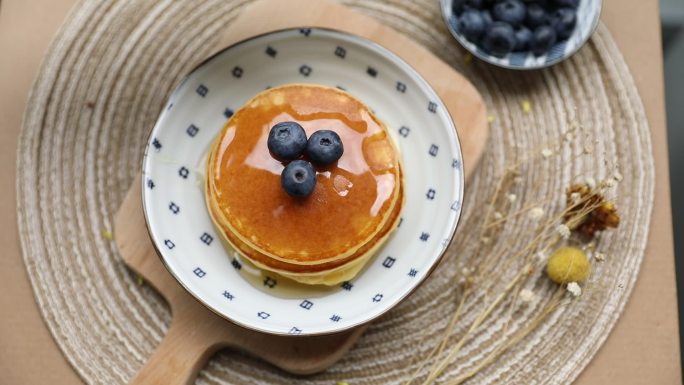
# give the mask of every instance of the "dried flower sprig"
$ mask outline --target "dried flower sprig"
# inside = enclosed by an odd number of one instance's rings
[[[567,204],[570,209],[567,213],[565,217],[566,222],[570,228],[588,238],[593,238],[598,231],[602,231],[608,228],[615,228],[619,225],[620,219],[614,203],[606,201],[603,195],[586,183],[584,184],[574,184],[569,187],[566,193],[566,200]],[[602,185],[609,188],[614,186],[615,179],[607,179]],[[587,211],[586,207],[592,207],[593,209]]]
[[[440,343],[433,348],[405,383],[412,384],[421,377],[420,384],[429,385],[439,378],[467,344],[471,343],[492,319],[492,314],[504,314],[507,318],[496,345],[485,357],[463,374],[445,383],[453,385],[461,384],[495,361],[498,357],[535,330],[550,314],[574,300],[582,294],[582,287],[574,279],[581,282],[588,275],[590,262],[582,250],[577,249],[586,260],[586,269],[576,270],[576,259],[564,257],[559,260],[557,266],[561,284],[558,289],[540,309],[530,307],[533,311],[528,321],[519,329],[510,334],[507,328],[520,306],[527,306],[537,301],[538,295],[526,287],[535,279],[539,279],[542,266],[546,264],[548,254],[569,242],[587,242],[600,231],[619,225],[619,218],[615,205],[606,200],[602,192],[615,186],[622,178],[618,172],[607,182],[596,183],[590,179],[581,184],[573,184],[566,192],[566,207],[559,212],[546,212],[553,198],[527,204],[516,194],[512,192],[523,180],[520,170],[525,160],[506,169],[498,180],[493,194],[490,198],[479,232],[479,240],[472,253],[463,258],[460,268],[462,275],[458,281],[460,297],[451,318],[445,328]],[[517,239],[500,242],[490,242],[494,239],[499,239],[510,220],[525,215],[535,223],[527,232],[530,240],[520,247]],[[459,334],[452,335],[466,308],[477,306],[482,309]],[[546,147],[541,151],[534,151],[544,161],[560,151]],[[563,135],[563,142],[570,141],[575,136],[574,127]],[[575,233],[583,235],[581,239],[573,237]],[[501,282],[501,284],[486,285],[490,282]],[[600,260],[598,254],[594,254],[594,259]],[[421,375],[427,366],[427,374]]]

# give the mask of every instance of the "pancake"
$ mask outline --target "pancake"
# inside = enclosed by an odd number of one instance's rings
[[[312,284],[334,285],[352,279],[364,266],[368,261],[386,241],[397,226],[400,219],[400,210],[396,209],[390,219],[372,242],[367,243],[351,256],[338,260],[315,265],[305,265],[288,263],[269,258],[252,249],[238,238],[233,236],[230,232],[222,231],[223,239],[243,257],[256,267],[273,272],[301,283]],[[400,199],[403,203],[403,187],[400,183]]]
[[[396,227],[403,202],[402,178],[399,157],[386,128],[364,104],[343,91],[333,88],[313,85],[293,84],[267,90],[255,96],[231,117],[215,141],[208,159],[205,192],[209,212],[220,233],[238,252],[257,266],[302,282],[334,284],[357,273]],[[331,129],[341,137],[345,152],[335,164],[317,167],[317,182],[312,194],[305,198],[291,198],[280,185],[280,175],[286,163],[278,161],[270,154],[266,142],[271,126],[284,121],[297,121],[309,135],[320,129]]]

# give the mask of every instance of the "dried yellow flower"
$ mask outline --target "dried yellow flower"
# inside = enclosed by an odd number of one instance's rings
[[[108,240],[113,240],[113,236],[111,232],[106,230],[102,230],[101,233],[102,237]]]
[[[591,269],[590,263],[585,253],[580,249],[573,247],[561,247],[552,254],[547,263],[546,272],[550,279],[559,284],[566,284],[572,282],[582,282],[588,277]]]

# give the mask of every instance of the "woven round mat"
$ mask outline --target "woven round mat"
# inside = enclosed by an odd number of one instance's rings
[[[136,284],[136,277],[125,267],[112,240],[101,234],[112,231],[113,217],[140,166],[146,137],[173,86],[212,49],[220,32],[236,18],[248,1],[199,1],[144,0],[132,2],[85,1],[73,10],[48,52],[30,98],[20,143],[18,166],[19,223],[25,262],[43,317],[64,354],[88,384],[125,384],[156,347],[167,328],[171,317],[166,304],[149,286]],[[428,281],[406,301],[371,326],[352,351],[327,372],[297,381],[325,385],[341,379],[353,385],[372,383],[396,383],[410,375],[438,340],[456,305],[455,293],[461,255],[468,255],[479,241],[477,229],[499,174],[509,165],[560,138],[574,121],[582,133],[561,152],[526,169],[516,205],[544,200],[549,211],[563,206],[563,190],[577,177],[603,178],[612,174],[617,164],[624,178],[614,195],[622,217],[620,229],[603,234],[597,247],[609,257],[596,265],[585,295],[551,315],[540,327],[472,379],[469,384],[504,384],[568,383],[576,377],[600,347],[620,315],[637,276],[648,233],[654,186],[652,149],[644,110],[625,62],[606,28],[600,25],[590,43],[568,61],[547,70],[523,73],[500,70],[474,60],[471,64],[443,26],[436,0],[346,1],[352,8],[370,15],[417,40],[470,79],[482,93],[493,119],[487,151],[467,188],[463,219],[447,258]],[[293,377],[255,359],[231,350],[217,354],[199,376],[199,383],[292,383]],[[495,313],[493,319],[459,354],[440,379],[448,379],[464,372],[491,350],[503,327],[514,332],[520,325],[517,321],[502,327],[503,316]],[[523,215],[510,221],[497,241],[519,247],[531,219]],[[482,305],[470,304],[453,333],[462,333]],[[554,289],[543,276],[533,282],[534,291],[546,298]],[[530,112],[520,108],[529,101]]]

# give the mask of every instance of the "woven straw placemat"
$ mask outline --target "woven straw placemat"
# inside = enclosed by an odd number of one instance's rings
[[[88,384],[121,384],[130,379],[157,345],[168,326],[170,315],[164,301],[125,267],[110,236],[113,218],[134,176],[138,173],[147,135],[172,88],[194,64],[212,50],[219,34],[250,1],[195,1],[145,0],[132,2],[83,1],[72,12],[48,51],[30,97],[20,142],[18,166],[19,227],[25,262],[43,317],[64,354]],[[535,187],[519,191],[519,201],[549,201],[548,208],[562,206],[564,189],[579,176],[602,178],[612,174],[617,164],[624,178],[614,196],[623,220],[618,230],[603,234],[598,246],[609,259],[596,265],[584,296],[551,315],[539,328],[468,382],[474,384],[504,383],[509,384],[568,383],[576,377],[597,351],[620,315],[636,279],[646,243],[654,190],[654,173],[649,131],[644,110],[627,66],[605,26],[600,26],[587,46],[569,60],[550,69],[526,73],[503,71],[467,58],[442,25],[437,0],[345,1],[356,10],[370,15],[417,40],[470,79],[482,93],[493,119],[488,149],[467,189],[462,222],[448,256],[429,281],[405,302],[371,326],[352,351],[328,371],[298,381],[325,385],[341,379],[351,384],[396,383],[414,371],[439,338],[454,309],[460,255],[467,255],[478,242],[477,229],[498,177],[507,166],[560,138],[572,122],[581,128],[581,134],[556,155],[527,168],[521,184]],[[198,383],[292,383],[292,377],[240,352],[226,351],[215,356],[199,376]],[[490,351],[501,327],[516,331],[517,321],[503,327],[495,315],[492,322],[466,346],[447,369],[442,379],[461,374]],[[497,242],[515,243],[532,220],[522,215],[507,225]],[[466,306],[463,319],[453,331],[458,335],[478,312],[478,305]],[[543,277],[534,283],[536,293],[552,293],[553,287]]]

